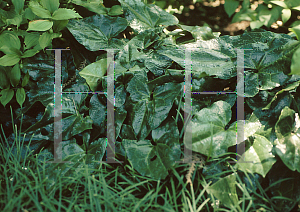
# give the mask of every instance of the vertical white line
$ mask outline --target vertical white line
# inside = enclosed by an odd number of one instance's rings
[[[50,50],[54,50],[55,52],[55,74],[54,101],[54,161],[47,161],[47,163],[70,163],[70,161],[62,161],[62,99],[61,68],[61,51],[64,50],[69,50],[67,49],[47,49]]]
[[[245,124],[244,109],[244,86],[238,86],[237,97],[237,121],[239,120],[243,121],[243,124],[237,124],[237,147],[236,145],[237,156],[236,158],[238,162],[236,163],[246,163],[250,162],[251,163],[253,161],[244,161],[244,157],[243,155],[245,152],[245,144],[241,142],[245,141],[244,140],[244,128]],[[237,83],[242,83],[240,84],[244,85],[244,49],[237,49]],[[243,94],[240,97],[239,94]],[[249,50],[251,49],[247,49],[245,50]],[[242,122],[237,122],[240,123]]]
[[[120,163],[123,161],[119,161],[119,162],[115,160],[115,130],[114,109],[115,104],[114,99],[114,50],[112,49],[107,49],[107,101],[107,151],[107,158],[106,162],[109,163]]]
[[[184,126],[185,124],[184,133],[184,145],[192,148],[192,131],[191,129],[187,130],[187,123],[188,123],[190,118],[191,118],[192,109],[191,94],[191,79],[192,81],[191,74],[192,65],[191,54],[191,49],[185,49],[185,81],[184,92],[185,96],[184,111]],[[185,146],[184,151],[184,161],[187,162],[192,160],[192,149],[186,148]]]

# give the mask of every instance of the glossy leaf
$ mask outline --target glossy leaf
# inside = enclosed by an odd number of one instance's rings
[[[236,176],[235,174],[231,174],[221,179],[212,185],[208,187],[207,191],[219,199],[221,203],[227,207],[231,208],[237,205],[238,203],[238,197],[236,191]]]
[[[138,32],[151,28],[155,28],[156,26],[163,25],[167,26],[171,25],[175,25],[179,23],[178,19],[174,16],[168,13],[154,4],[148,5],[146,5],[142,2],[138,0],[119,0],[120,3],[124,10],[126,19],[127,19],[131,27],[132,28]]]
[[[114,39],[120,32],[124,31],[127,27],[127,23],[126,19],[119,17],[113,17],[101,15],[96,15],[94,16],[85,18],[81,20],[70,20],[67,27],[72,34],[79,43],[85,46],[88,50],[93,51],[97,51],[101,49],[112,48],[121,48],[124,44],[118,39]]]
[[[83,118],[83,115],[79,114],[78,115],[74,109],[73,101],[68,98],[63,97],[62,102],[63,102],[62,113],[69,113],[74,114],[62,119],[62,138],[63,140],[67,140],[71,138],[71,137],[80,133],[88,129],[92,129],[92,121],[89,116]],[[52,103],[53,104],[48,104],[48,105],[41,119],[36,123],[28,128],[25,132],[30,132],[46,126],[50,124],[53,125],[54,121],[54,104]],[[54,138],[53,132],[49,132],[49,137],[52,141]]]
[[[209,75],[215,75],[220,78],[227,79],[234,76],[235,68],[234,64],[231,60],[229,56],[223,53],[214,50],[201,48],[202,49],[195,49],[192,53],[191,60],[193,63],[193,71],[200,74],[204,72]],[[177,62],[180,66],[185,67],[185,49],[174,49],[172,50],[159,50],[158,53],[162,54]]]
[[[264,137],[259,135],[254,135],[254,141],[252,146],[243,154],[244,160],[239,162],[241,162],[242,163],[237,163],[236,167],[240,169],[241,170],[246,171],[252,173],[257,173],[265,177],[266,175],[272,167],[272,166],[276,161],[275,156],[271,153],[272,149],[273,146],[271,142]],[[243,163],[243,161],[247,161],[247,163]],[[248,162],[252,162],[253,163],[248,163]]]
[[[182,85],[178,83],[165,83],[164,85],[156,87],[153,91],[153,98],[151,98],[151,92],[146,84],[146,80],[145,73],[141,71],[139,75],[137,74],[131,80],[128,84],[127,90],[130,94],[130,99],[134,102],[131,119],[132,119],[132,126],[137,137],[143,139],[147,137],[151,130],[157,127],[166,119],[169,112],[172,107],[174,99],[178,96],[182,89]]]
[[[186,147],[202,154],[212,157],[217,157],[227,151],[228,147],[234,145],[236,142],[236,128],[235,124],[231,125],[229,129],[225,130],[225,127],[231,119],[231,106],[226,102],[222,101],[218,101],[213,104],[210,108],[205,108],[194,114],[194,119],[188,123],[186,133],[190,133],[192,136],[192,146],[190,146],[190,143],[185,142]]]
[[[300,123],[299,114],[287,107],[285,107],[281,112],[281,114],[275,126],[275,130],[277,137],[275,141],[276,148],[276,152],[287,167],[293,171],[298,170],[296,171],[300,172]]]
[[[169,121],[159,127],[152,133],[154,145],[148,140],[138,140],[140,141],[123,139],[122,144],[124,147],[127,156],[134,169],[138,171],[142,175],[151,177],[157,180],[161,179],[165,179],[168,175],[168,169],[174,165],[175,161],[179,160],[180,156],[180,148],[178,140],[179,138],[179,133],[174,121]]]

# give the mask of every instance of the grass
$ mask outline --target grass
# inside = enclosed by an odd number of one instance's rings
[[[227,208],[220,203],[215,197],[207,192],[207,188],[212,184],[212,180],[220,179],[220,175],[236,173],[236,171],[228,162],[229,171],[223,172],[217,175],[203,177],[199,171],[190,171],[195,168],[195,164],[178,164],[170,171],[170,175],[166,179],[156,181],[150,178],[139,175],[129,164],[125,163],[121,165],[101,163],[99,168],[95,170],[91,175],[90,169],[86,164],[82,167],[76,176],[56,175],[54,179],[49,177],[55,166],[45,163],[46,157],[41,153],[34,156],[28,147],[26,153],[22,156],[21,151],[24,147],[25,134],[21,142],[21,129],[18,134],[17,126],[13,126],[15,136],[14,142],[10,141],[4,136],[4,141],[0,135],[1,140],[0,147],[1,152],[0,179],[1,184],[0,193],[0,209],[5,212],[14,211],[28,212],[31,211],[66,211],[70,212],[91,211],[128,211],[132,212],[145,211],[195,212],[204,211],[280,211],[274,203],[274,199],[284,199],[284,197],[271,198],[267,195],[267,191],[270,187],[264,190],[256,179],[255,186],[250,179],[249,173],[244,173],[251,184],[250,188],[245,186],[238,174],[236,185],[242,194],[239,197],[239,204],[232,208]],[[216,160],[219,163],[225,163],[231,158],[228,156],[224,158],[212,159],[206,163]],[[192,183],[188,183],[188,180],[184,177],[188,173]],[[275,186],[277,182],[270,186]],[[4,133],[1,125],[2,133]]]

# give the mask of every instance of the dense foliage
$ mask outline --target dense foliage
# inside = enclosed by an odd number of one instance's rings
[[[149,177],[155,180],[165,180],[170,171],[183,156],[181,153],[185,146],[202,155],[207,161],[211,158],[218,160],[231,153],[231,157],[224,163],[213,162],[203,169],[203,177],[228,171],[227,175],[214,179],[212,185],[207,187],[206,191],[218,198],[225,207],[232,208],[239,204],[239,196],[235,184],[238,172],[232,172],[226,163],[235,159],[236,131],[237,124],[244,124],[242,120],[235,120],[237,95],[245,97],[245,125],[244,142],[246,144],[245,159],[254,163],[236,163],[234,169],[254,174],[260,182],[267,178],[270,184],[282,178],[292,177],[290,183],[280,182],[270,189],[272,196],[282,195],[287,198],[285,202],[280,200],[274,200],[280,211],[290,211],[300,200],[300,187],[298,182],[300,170],[300,95],[299,42],[290,36],[262,30],[251,31],[237,36],[220,36],[206,27],[180,25],[177,18],[154,4],[147,4],[139,0],[120,0],[109,7],[100,0],[88,1],[74,0],[62,4],[57,0],[26,1],[22,0],[11,1],[1,1],[0,70],[0,100],[2,113],[6,113],[11,105],[17,120],[23,115],[22,132],[33,136],[30,140],[27,136],[24,141],[33,155],[41,152],[45,157],[38,160],[53,160],[54,138],[53,130],[55,105],[53,91],[54,73],[54,53],[44,49],[71,49],[62,53],[62,77],[63,91],[61,103],[62,107],[62,146],[63,160],[73,163],[47,163],[45,176],[51,180],[47,188],[51,190],[57,175],[75,177],[84,165],[88,164],[92,172],[98,169],[100,161],[105,160],[107,125],[107,70],[109,66],[114,68],[115,100],[109,103],[115,106],[115,124],[116,158],[131,166],[140,175]],[[191,48],[192,74],[192,118],[190,122],[184,122],[185,81],[186,53]],[[249,49],[244,51],[244,85],[237,81],[237,49]],[[9,133],[8,128],[10,121],[3,118],[0,123],[6,126],[7,146],[12,145],[16,133]],[[187,133],[192,133],[192,146],[184,145],[184,128]],[[107,49],[114,49],[114,63],[109,63],[107,57]],[[174,25],[180,28],[172,31],[166,27]],[[213,90],[217,94],[196,94]],[[244,184],[255,183],[255,179],[251,182],[243,177]],[[25,148],[20,151],[23,157],[29,149]],[[219,94],[225,92],[237,92],[237,94]],[[239,93],[242,86],[245,93]],[[277,173],[285,173],[280,178]],[[17,146],[11,150],[17,152]]]

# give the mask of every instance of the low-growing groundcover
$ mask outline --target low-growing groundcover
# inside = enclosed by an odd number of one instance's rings
[[[102,1],[86,1],[74,0],[68,3],[55,0],[28,1],[14,0],[1,5],[2,31],[0,37],[0,80],[1,122],[4,129],[1,136],[1,193],[0,207],[4,211],[154,211],[296,211],[300,204],[300,121],[299,117],[300,99],[299,42],[287,35],[258,30],[235,36],[220,36],[206,27],[181,25],[176,18],[155,5],[138,0],[120,0],[108,8]],[[71,49],[62,52],[62,132],[62,158],[72,163],[45,163],[54,159],[54,106],[53,84],[55,76],[53,52],[46,49]],[[114,82],[115,130],[116,160],[124,162],[113,164],[100,163],[105,161],[107,118],[107,49],[114,49],[114,63],[108,64],[114,67]],[[184,122],[186,52],[189,48],[191,53],[192,77],[192,120]],[[253,163],[229,164],[236,159],[236,124],[245,124],[244,137],[245,150],[244,159]],[[197,171],[193,171],[195,164],[191,164],[187,179],[184,178],[190,164],[175,163],[184,158],[184,147],[191,149],[197,154],[193,159],[200,160]],[[217,94],[228,90],[245,97],[245,120],[236,120],[237,97],[235,93]],[[244,49],[244,85],[237,81],[238,49]],[[184,142],[184,133],[192,133],[192,146]],[[6,118],[11,106],[14,122]],[[170,32],[167,27],[174,25],[181,28]],[[216,94],[196,94],[213,90]]]

